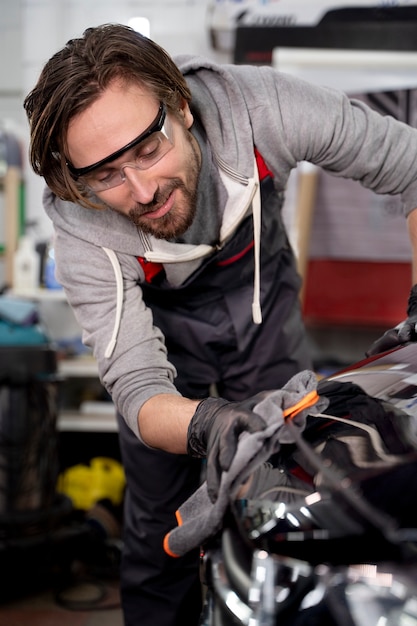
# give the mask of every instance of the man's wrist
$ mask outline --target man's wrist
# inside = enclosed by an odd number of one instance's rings
[[[189,423],[187,433],[187,454],[193,457],[201,458],[205,458],[207,454],[207,450],[209,435],[216,417],[220,408],[224,407],[228,402],[221,398],[209,397],[202,400],[197,406],[194,414]]]

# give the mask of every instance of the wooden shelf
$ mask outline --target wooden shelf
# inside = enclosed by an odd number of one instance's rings
[[[73,432],[84,432],[117,433],[118,429],[116,414],[116,410],[112,402],[108,401],[83,401],[78,408],[61,409],[59,412],[57,425],[58,431]],[[98,379],[98,369],[96,361],[92,356],[80,356],[82,357],[69,358],[58,361],[58,371],[61,376],[68,381],[74,379]],[[84,382],[88,387],[88,381]]]
[[[63,289],[55,289],[38,288],[34,289],[24,289],[26,290],[18,289],[12,289],[8,291],[9,295],[19,298],[32,300],[39,301],[51,300],[56,301],[66,301],[65,293]]]
[[[116,413],[110,414],[106,412],[102,413],[83,413],[79,411],[64,410],[59,413],[57,425],[58,430],[62,432],[98,432],[102,433],[106,432],[111,433],[117,433],[118,429]]]
[[[92,357],[77,357],[72,359],[65,359],[58,361],[58,370],[61,375],[67,378],[98,378],[98,369],[96,360]]]

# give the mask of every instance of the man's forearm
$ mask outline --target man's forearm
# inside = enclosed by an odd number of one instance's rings
[[[151,398],[142,406],[138,417],[139,431],[142,439],[148,445],[171,453],[184,454],[187,452],[187,434],[189,423],[195,412],[200,400],[191,400],[183,397],[170,394],[161,394]]]

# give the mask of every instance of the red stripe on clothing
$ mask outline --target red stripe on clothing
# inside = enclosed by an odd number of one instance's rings
[[[272,172],[268,167],[265,162],[262,156],[259,152],[256,147],[254,149],[257,166],[258,170],[259,178],[261,181],[267,177],[269,176],[272,178],[274,177]]]
[[[237,261],[241,258],[250,250],[254,247],[254,242],[252,239],[252,242],[241,251],[235,255],[223,261],[218,262],[217,265],[220,266],[226,266],[233,263]]]
[[[144,272],[145,276],[145,282],[151,283],[154,278],[163,270],[163,265],[160,263],[156,263],[149,261],[142,257],[136,257],[141,266]]]

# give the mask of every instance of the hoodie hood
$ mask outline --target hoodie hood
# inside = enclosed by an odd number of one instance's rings
[[[43,195],[43,207],[56,228],[60,229],[67,233],[97,246],[110,248],[118,252],[126,252],[127,254],[138,255],[139,238],[136,228],[132,227],[132,221],[110,209],[95,210],[85,208],[77,204],[59,199],[49,188],[45,188]]]
[[[199,117],[210,141],[211,148],[216,159],[223,170],[234,174],[238,173],[245,178],[253,177],[253,161],[250,156],[253,152],[253,131],[249,115],[247,103],[236,75],[228,65],[219,65],[205,58],[187,55],[175,56],[175,61],[186,79],[192,93],[191,109],[193,113]]]

